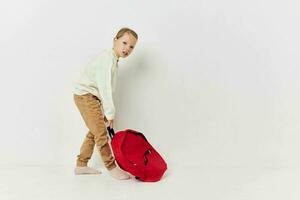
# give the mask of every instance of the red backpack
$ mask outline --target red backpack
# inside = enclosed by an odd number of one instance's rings
[[[128,172],[133,175],[137,179],[141,181],[148,182],[155,182],[160,180],[167,168],[167,164],[156,150],[149,143],[146,138],[142,133],[132,130],[128,129],[123,131],[120,131],[115,134],[113,129],[108,129],[111,140],[111,146],[116,160],[120,168]]]

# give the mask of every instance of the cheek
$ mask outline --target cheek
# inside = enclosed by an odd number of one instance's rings
[[[122,49],[123,47],[123,45],[120,41],[118,44],[117,42],[117,47],[118,49]]]

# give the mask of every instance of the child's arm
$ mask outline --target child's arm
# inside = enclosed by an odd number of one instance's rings
[[[100,94],[104,112],[104,114],[108,121],[113,120],[115,117],[115,109],[113,100],[112,89],[112,72],[113,62],[112,58],[107,55],[104,55],[100,60],[100,66],[97,66],[97,68],[95,76],[97,86]]]

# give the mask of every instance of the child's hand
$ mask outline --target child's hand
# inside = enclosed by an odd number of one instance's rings
[[[108,121],[105,115],[104,117],[104,122],[107,123]]]
[[[111,128],[112,130],[113,128],[113,121],[115,120],[107,120],[106,125],[106,126]]]

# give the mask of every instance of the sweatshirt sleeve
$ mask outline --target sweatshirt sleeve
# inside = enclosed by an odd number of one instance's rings
[[[112,89],[112,73],[113,61],[111,57],[107,55],[104,55],[101,59],[100,66],[97,66],[96,75],[95,73],[96,84],[98,88],[100,94],[104,112],[104,114],[108,120],[111,120],[115,118],[115,108],[113,100]]]

